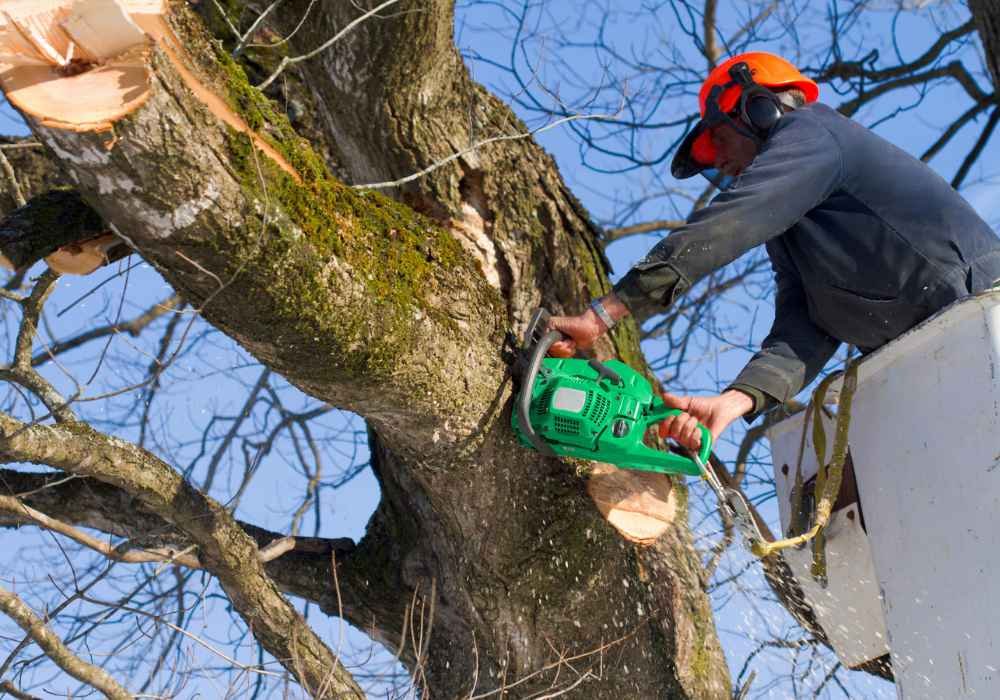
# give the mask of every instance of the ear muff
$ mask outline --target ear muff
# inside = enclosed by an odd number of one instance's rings
[[[729,72],[732,82],[741,87],[741,92],[739,102],[739,114],[743,121],[761,137],[766,137],[782,115],[781,103],[778,97],[769,89],[755,82],[752,71],[746,62],[739,62],[730,67]]]
[[[756,86],[745,89],[746,93],[741,101],[741,118],[761,135],[766,136],[777,123],[782,115],[781,103],[775,94],[768,89]]]

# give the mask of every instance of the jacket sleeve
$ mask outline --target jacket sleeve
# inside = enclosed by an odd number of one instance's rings
[[[641,323],[654,312],[665,310],[675,298],[704,276],[736,259],[746,252],[783,233],[840,186],[843,169],[840,147],[830,132],[809,114],[792,112],[780,121],[753,162],[740,176],[732,189],[722,192],[706,207],[694,213],[684,225],[659,242],[642,261],[630,270],[613,288],[616,294]]]
[[[775,321],[759,352],[755,355],[729,387],[742,390],[755,398],[754,412],[747,417],[748,422],[753,420],[759,413],[775,405],[789,400],[814,379],[833,355],[840,343],[814,324],[809,317],[805,292],[797,271],[785,252],[780,240],[768,245],[776,280]]]

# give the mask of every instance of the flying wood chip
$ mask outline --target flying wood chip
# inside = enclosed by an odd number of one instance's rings
[[[114,121],[127,115],[143,104],[150,94],[151,82],[145,56],[153,40],[139,27],[164,11],[161,0],[0,0],[0,85],[11,103],[46,126],[77,131],[97,131],[109,129]]]

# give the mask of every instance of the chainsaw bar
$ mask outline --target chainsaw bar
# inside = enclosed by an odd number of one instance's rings
[[[741,492],[724,486],[716,474],[710,463],[703,462],[697,454],[692,453],[692,458],[700,469],[703,477],[715,494],[721,506],[730,515],[740,531],[749,550],[753,552],[767,541],[760,530],[750,511],[749,505]]]

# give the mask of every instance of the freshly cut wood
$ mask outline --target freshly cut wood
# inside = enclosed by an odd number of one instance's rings
[[[107,234],[97,238],[65,246],[44,259],[50,268],[62,274],[88,275],[109,262],[109,251],[117,246],[121,245],[121,240],[113,234]]]
[[[106,60],[123,54],[132,48],[146,42],[146,36],[130,17],[124,6],[117,0],[88,0],[81,9],[79,5],[74,5],[74,11],[60,25],[70,39],[83,49],[86,54],[80,58],[91,58],[97,61]]]
[[[162,11],[160,4],[125,0],[16,0],[0,5],[0,84],[10,103],[47,126],[78,131],[98,131],[110,129],[113,122],[127,115],[143,104],[150,94],[151,82],[146,56],[152,41],[139,27],[130,13],[147,15]]]
[[[645,545],[651,544],[671,526],[677,514],[677,499],[670,476],[662,474],[620,469],[608,464],[598,463],[594,467],[587,484],[588,493],[605,519],[624,537],[630,541]]]
[[[110,129],[113,122],[124,117],[142,105],[149,96],[150,77],[144,63],[130,66],[120,65],[94,69],[76,76],[62,77],[56,69],[44,66],[22,66],[5,72],[0,79],[6,96],[15,107],[33,116],[45,126],[76,131],[102,131]],[[80,95],[87,95],[87,100],[81,100]]]

